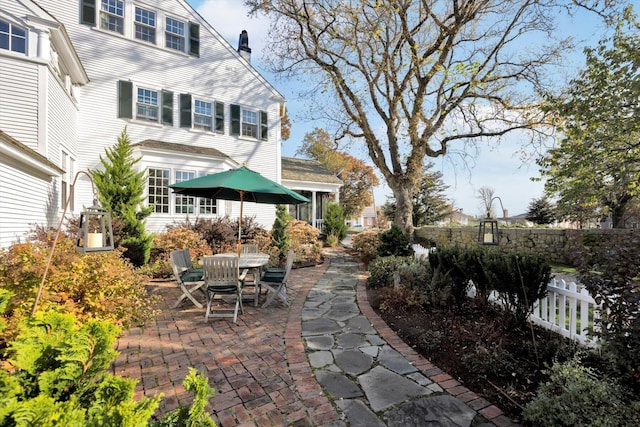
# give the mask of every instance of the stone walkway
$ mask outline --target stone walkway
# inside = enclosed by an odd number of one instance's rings
[[[449,426],[514,425],[498,408],[472,392],[420,356],[395,335],[371,308],[366,299],[363,274],[356,261],[339,248],[325,251],[327,261],[321,266],[292,270],[290,292],[292,303],[289,308],[276,303],[265,309],[245,303],[245,314],[234,324],[226,319],[214,319],[205,324],[203,311],[185,303],[176,310],[170,308],[179,294],[174,282],[155,282],[150,285],[152,292],[162,296],[161,312],[156,321],[142,328],[134,328],[118,342],[118,349],[121,353],[114,365],[114,373],[141,380],[136,389],[137,396],[164,394],[161,413],[192,401],[180,383],[191,365],[205,373],[216,393],[210,402],[213,418],[220,427],[243,426]]]

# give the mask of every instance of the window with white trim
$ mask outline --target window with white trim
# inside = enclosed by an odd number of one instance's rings
[[[154,44],[156,43],[156,13],[136,6],[135,9],[135,38],[144,41]]]
[[[154,213],[169,213],[169,185],[170,169],[165,169],[149,168],[148,173],[148,206],[154,206]]]
[[[258,120],[258,116],[257,112],[249,110],[242,109],[241,123],[241,135],[243,136],[257,138]]]
[[[159,105],[158,102],[158,91],[142,88],[138,88],[137,91],[136,114],[136,118],[140,120],[147,120],[157,122],[158,118]]]
[[[100,28],[111,31],[116,32],[120,34],[124,34],[124,2],[120,0],[101,0],[100,19]]]
[[[20,27],[0,19],[0,49],[8,50],[19,53],[26,53],[27,43],[27,31]]]
[[[193,127],[196,128],[211,131],[213,122],[212,111],[212,103],[196,99],[195,98],[194,103],[194,112]]]
[[[217,214],[217,201],[211,198],[199,197],[198,200],[199,210],[199,214]],[[208,173],[204,172],[200,172],[199,177],[205,176]]]
[[[175,213],[182,214],[193,214],[195,210],[195,197],[176,194],[175,197]],[[175,183],[179,183],[185,181],[195,178],[195,173],[191,171],[186,171],[177,170],[175,173]]]
[[[166,17],[165,28],[165,47],[179,51],[184,52],[185,50],[185,23],[181,21],[168,17]]]
[[[238,105],[232,105],[230,107],[231,135],[236,135],[263,140],[268,140],[268,130],[267,115],[266,111],[259,111],[245,108]]]

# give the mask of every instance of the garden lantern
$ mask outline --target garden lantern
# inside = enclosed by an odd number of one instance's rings
[[[78,229],[76,248],[80,253],[106,251],[110,251],[114,249],[111,215],[100,207],[95,197],[94,199],[93,206],[81,213]],[[94,182],[91,175],[85,171],[78,171],[75,176],[72,183],[70,193],[65,203],[64,208],[46,264],[45,269],[35,299],[31,315],[34,316],[44,287],[47,276],[61,231],[67,210],[74,193],[76,182],[80,174],[84,174],[89,180],[92,186],[93,194],[96,194]]]
[[[502,208],[504,217],[506,217],[506,212],[500,198],[496,196],[491,199],[487,207],[487,217],[479,221],[478,239],[478,243],[482,245],[498,245],[500,238],[498,224],[498,220],[491,218],[491,208],[493,200],[498,199]]]
[[[86,208],[86,210],[80,214],[77,237],[76,250],[81,253],[110,251],[114,249],[113,240],[112,222],[110,213],[100,207],[97,199],[94,199],[93,206]]]
[[[478,239],[478,243],[482,245],[499,245],[499,233],[498,224],[497,220],[491,218],[488,214],[487,218],[480,220],[479,225]]]

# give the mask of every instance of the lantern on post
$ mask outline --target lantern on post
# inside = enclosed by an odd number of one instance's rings
[[[478,239],[478,243],[482,245],[499,245],[500,237],[498,225],[498,220],[491,218],[491,207],[493,200],[498,199],[502,208],[503,212],[503,216],[506,215],[502,202],[500,198],[496,196],[491,199],[488,208],[487,217],[479,221]]]
[[[99,205],[96,198],[94,198],[93,206],[89,208],[81,214],[77,235],[76,250],[82,253],[90,252],[109,251],[114,250],[111,216],[108,212],[104,211]],[[91,183],[93,194],[96,194],[94,182],[90,174],[85,171],[77,171],[70,189],[70,193],[66,201],[64,208],[46,264],[44,272],[35,299],[31,315],[34,316],[40,299],[60,234],[67,210],[74,193],[76,182],[80,174],[86,175]]]
[[[93,205],[80,214],[80,218],[78,228],[78,234],[76,246],[76,250],[81,253],[94,252],[110,251],[114,249],[111,215],[99,205],[98,200],[94,198]]]

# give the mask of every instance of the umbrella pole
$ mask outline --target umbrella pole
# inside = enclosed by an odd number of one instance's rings
[[[237,248],[238,256],[242,255],[241,254],[241,237],[242,227],[243,209],[243,205],[244,191],[240,191],[240,211],[239,222],[238,237]]]

